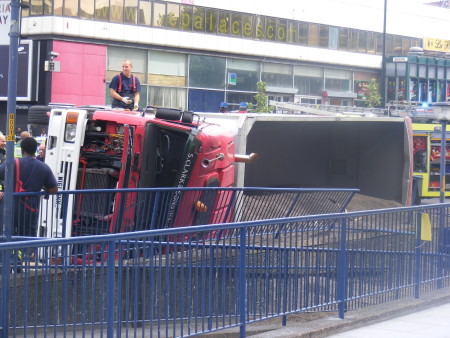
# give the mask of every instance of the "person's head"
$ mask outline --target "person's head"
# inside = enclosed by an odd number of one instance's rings
[[[122,61],[122,73],[127,77],[129,77],[131,74],[133,66],[131,61],[127,59]]]
[[[45,156],[45,144],[43,143],[41,144],[40,144],[38,149],[39,153],[39,156],[42,158],[46,157]]]
[[[22,155],[26,155],[35,156],[37,147],[37,142],[34,138],[30,137],[26,137],[21,141],[20,146],[22,151]]]
[[[31,137],[31,134],[27,131],[23,131],[22,133],[21,131],[20,138],[22,140],[26,138]]]
[[[0,149],[5,149],[6,145],[6,138],[2,133],[0,136]]]
[[[46,134],[46,130],[44,127],[41,132],[42,134]]]

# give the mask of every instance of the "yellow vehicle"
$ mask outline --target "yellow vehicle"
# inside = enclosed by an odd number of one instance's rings
[[[431,198],[440,196],[440,173],[441,169],[440,165],[441,153],[441,125],[429,123],[425,124],[416,124],[412,123],[413,133],[413,158],[414,164],[413,169],[413,173],[419,183],[418,190],[418,198]],[[446,158],[445,179],[446,184],[445,191],[445,197],[450,196],[450,132],[447,130],[446,139],[446,150],[445,154]],[[420,204],[416,202],[415,204]]]

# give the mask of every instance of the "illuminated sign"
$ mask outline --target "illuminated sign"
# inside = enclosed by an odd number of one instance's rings
[[[424,38],[423,41],[423,49],[426,50],[435,51],[446,52],[450,52],[450,40],[436,39],[428,38]]]

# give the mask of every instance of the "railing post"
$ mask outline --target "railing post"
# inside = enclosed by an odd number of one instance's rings
[[[106,311],[107,337],[114,337],[114,309],[115,287],[114,283],[115,279],[115,242],[113,241],[108,242],[107,255],[107,286]]]
[[[246,335],[246,320],[247,304],[246,281],[246,228],[242,226],[240,233],[240,247],[239,260],[240,258],[239,265],[239,298],[240,320],[240,338],[244,338]]]
[[[344,320],[344,315],[346,308],[346,297],[348,269],[347,257],[346,246],[346,236],[347,218],[341,218],[340,234],[339,249],[337,258],[338,262],[337,263],[337,290],[338,310],[339,318]]]
[[[0,270],[2,278],[0,300],[0,337],[8,337],[9,319],[9,303],[10,281],[10,259],[9,250],[0,250],[0,254],[2,265]]]
[[[414,297],[415,299],[419,299],[420,291],[420,281],[421,259],[421,238],[422,216],[422,211],[417,212],[417,223],[415,243],[415,257],[414,280]],[[442,214],[442,209],[441,212]]]

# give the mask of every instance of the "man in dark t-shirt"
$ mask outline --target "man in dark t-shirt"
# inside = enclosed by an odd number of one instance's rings
[[[27,137],[21,141],[22,158],[18,159],[14,164],[16,174],[17,170],[17,163],[19,163],[20,179],[22,186],[21,192],[38,192],[43,190],[49,193],[56,193],[58,190],[56,179],[48,165],[36,159],[35,156],[37,145],[37,141],[31,137]],[[40,196],[25,196],[14,199],[14,234],[22,236],[36,236],[36,229],[38,220]],[[3,163],[0,167],[0,180],[4,180],[6,163]],[[0,193],[0,200],[3,200],[3,193]],[[3,210],[3,203],[0,207]],[[16,185],[16,177],[14,183]]]
[[[131,73],[133,66],[130,60],[124,60],[122,63],[122,72],[118,74],[113,77],[109,86],[110,90],[110,94],[113,99],[112,108],[119,108],[137,111],[139,108],[139,104],[141,87],[139,79]]]

